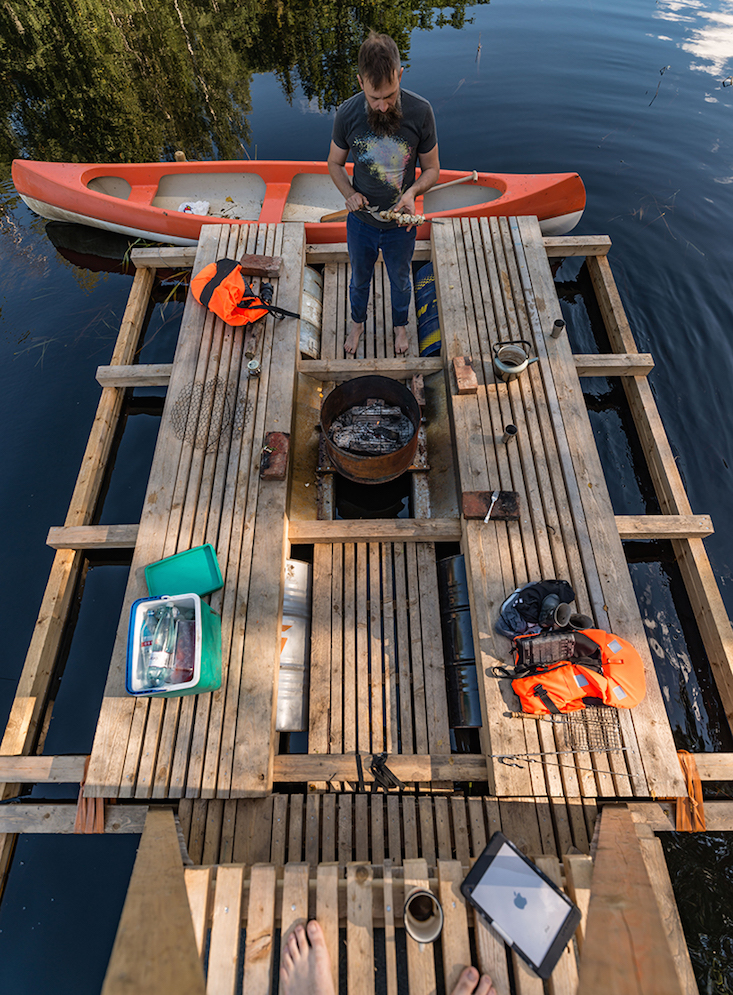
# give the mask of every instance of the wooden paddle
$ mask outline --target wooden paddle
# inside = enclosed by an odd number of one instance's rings
[[[445,189],[452,186],[469,182],[477,182],[479,173],[475,170],[466,175],[436,186],[431,188],[430,193]],[[320,222],[334,222],[344,220],[349,214],[348,208],[343,210],[325,215],[320,218]]]

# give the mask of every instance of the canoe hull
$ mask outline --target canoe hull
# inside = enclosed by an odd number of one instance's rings
[[[319,223],[320,216],[343,208],[343,200],[329,178],[326,163],[269,161],[114,164],[47,163],[31,160],[14,160],[13,181],[20,196],[32,211],[47,219],[83,224],[136,237],[180,245],[196,245],[202,225],[222,223],[304,221],[309,244],[345,242],[345,222]],[[418,206],[429,218],[537,215],[544,235],[562,235],[577,225],[585,206],[585,190],[578,174],[479,174],[478,184],[462,184],[437,193],[429,192]],[[184,213],[177,209],[184,201],[209,201],[212,210],[229,212],[233,217]],[[459,171],[442,170],[441,184],[465,175]],[[418,238],[430,238],[430,223],[418,228]]]

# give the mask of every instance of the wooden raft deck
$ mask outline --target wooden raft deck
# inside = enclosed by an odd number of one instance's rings
[[[85,788],[89,797],[246,797],[268,793],[276,782],[308,782],[312,788],[339,788],[359,780],[358,753],[367,784],[370,755],[388,752],[390,769],[407,784],[449,788],[456,781],[488,781],[490,793],[503,797],[578,798],[681,795],[684,791],[669,726],[567,339],[547,335],[560,311],[539,226],[533,219],[490,219],[434,227],[432,247],[444,344],[441,360],[395,357],[389,319],[389,288],[380,265],[375,276],[372,315],[357,359],[342,359],[347,316],[348,265],[336,255],[325,263],[321,360],[298,360],[294,322],[267,322],[257,344],[263,375],[248,379],[241,337],[189,299],[184,315],[125,601]],[[301,466],[313,449],[309,478],[313,481],[318,448],[299,422],[337,380],[374,370],[406,380],[419,371],[427,376],[428,405],[450,422],[457,491],[511,489],[521,494],[522,520],[512,523],[463,521],[457,509],[431,518],[431,450],[412,468],[415,520],[315,521],[333,513],[326,474],[305,500]],[[507,717],[507,689],[490,675],[492,666],[508,661],[510,644],[492,630],[500,604],[514,588],[528,580],[567,577],[576,591],[576,608],[638,646],[647,666],[648,696],[633,712],[620,711],[624,751],[573,755],[558,726]],[[149,562],[205,541],[214,543],[226,582],[211,603],[223,616],[224,684],[215,694],[179,699],[130,699],[123,686],[129,604],[145,593],[142,569]],[[279,755],[273,708],[282,600],[280,577],[289,542],[314,544],[313,620],[308,755]],[[466,556],[482,706],[481,755],[451,754],[437,590],[436,541],[458,542]],[[299,309],[305,249],[301,227],[208,228],[198,247],[195,269],[220,256],[255,251],[282,254],[285,261],[275,300],[290,311]],[[259,460],[266,432],[292,431],[297,462],[287,481],[260,480]],[[491,362],[494,343],[528,340],[539,359],[514,383],[496,382]],[[478,384],[474,393],[459,392],[452,362],[455,357],[471,357]],[[180,432],[181,399],[193,397],[187,432]],[[503,426],[511,421],[519,429],[515,443],[502,445]]]

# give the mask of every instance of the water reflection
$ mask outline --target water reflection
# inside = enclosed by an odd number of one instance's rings
[[[371,26],[394,36],[405,62],[409,60],[410,32],[448,26],[459,29],[467,22],[465,0],[453,4],[381,0],[375,3],[325,0],[317,5],[287,5],[280,0],[224,0],[212,5],[183,0],[171,4],[118,2],[113,7],[98,0],[47,0],[43,3],[0,5],[0,120],[0,162],[21,155],[39,159],[85,161],[142,161],[172,158],[175,149],[183,149],[190,158],[238,159],[250,156],[250,87],[254,74],[274,73],[290,103],[300,85],[305,96],[304,109],[317,112],[334,107],[353,92],[357,49]]]
[[[728,74],[733,60],[733,4],[728,0],[724,0],[719,9],[710,9],[710,5],[697,0],[657,0],[657,7],[653,16],[658,19],[692,25],[685,39],[677,42],[677,47],[693,56],[692,69],[707,73],[719,80]],[[659,40],[672,40],[663,35]]]

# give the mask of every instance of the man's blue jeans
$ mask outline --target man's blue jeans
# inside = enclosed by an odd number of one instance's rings
[[[416,236],[416,230],[408,231],[404,227],[382,230],[362,220],[353,211],[347,216],[347,242],[352,271],[350,286],[351,317],[354,322],[362,323],[366,321],[368,300],[372,277],[380,247],[390,280],[391,292],[392,320],[394,326],[403,326],[407,324],[411,294],[411,264]]]

